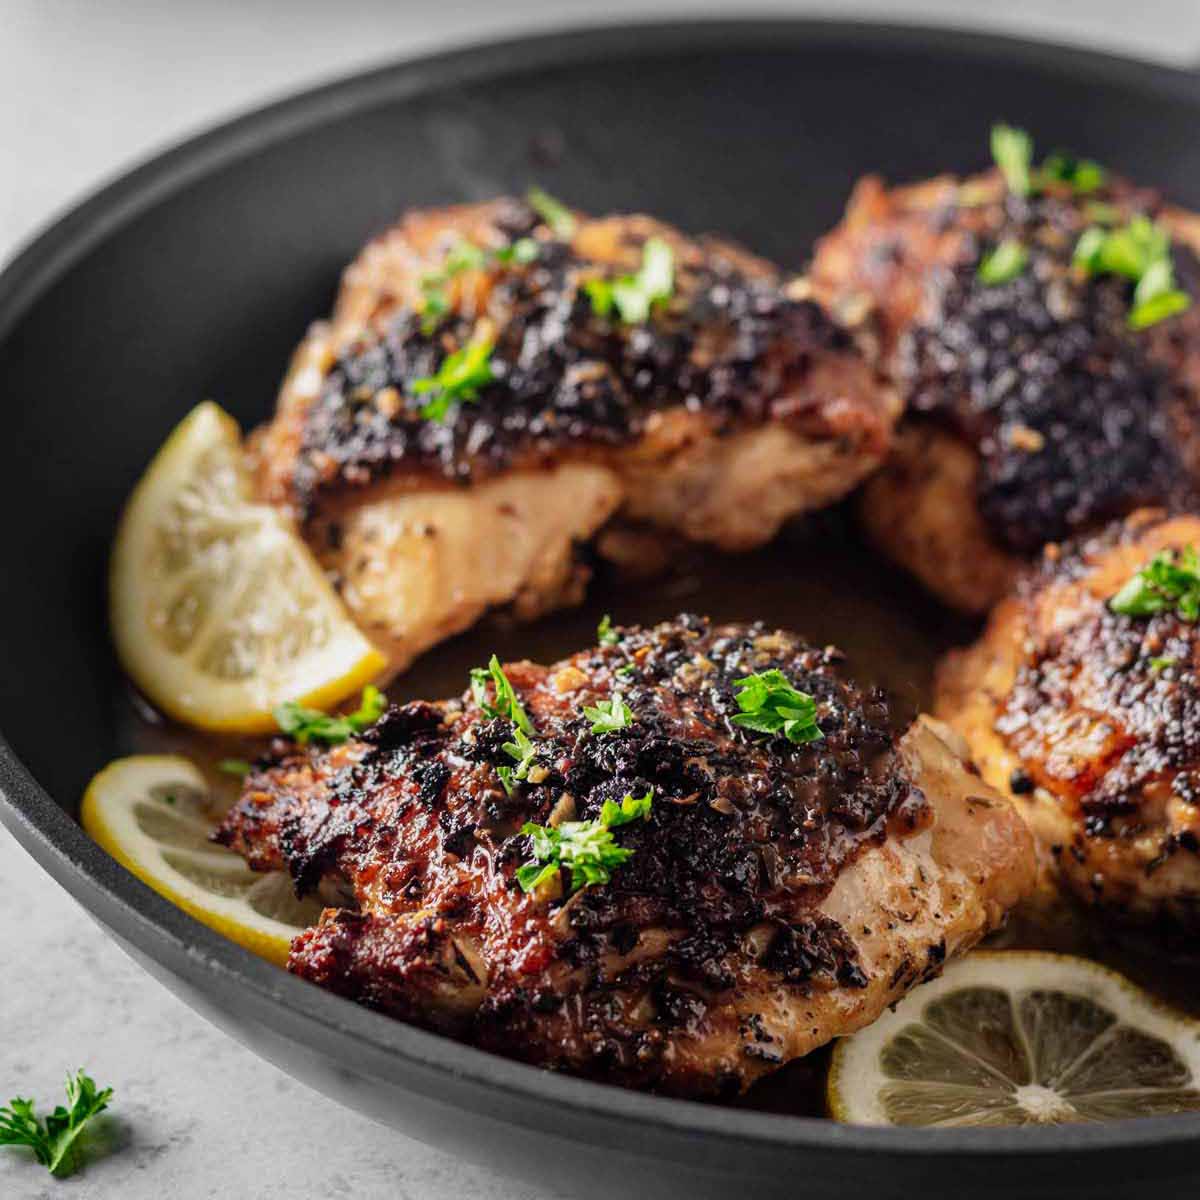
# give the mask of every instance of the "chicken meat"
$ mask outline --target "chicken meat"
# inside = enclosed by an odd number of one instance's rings
[[[331,910],[293,941],[289,970],[364,1005],[546,1067],[677,1094],[728,1095],[830,1039],[857,1030],[999,924],[1033,884],[1033,839],[1012,808],[953,748],[954,735],[930,718],[919,718],[900,736],[886,697],[848,681],[838,653],[759,626],[719,626],[687,615],[656,627],[615,629],[594,646],[549,667],[519,661],[483,674],[461,700],[393,706],[366,732],[326,751],[286,744],[257,765],[216,837],[260,869],[288,868],[300,892],[336,886],[354,896],[355,906]],[[817,728],[796,739],[739,724],[738,681],[752,675],[809,697]]]
[[[1200,517],[1144,510],[1063,550],[1055,546],[1016,592],[997,606],[981,639],[971,648],[951,653],[938,672],[935,711],[963,737],[985,780],[1012,798],[1036,835],[1045,876],[1082,901],[1121,919],[1195,931],[1200,922],[1200,627],[1171,607],[1155,614],[1131,615],[1112,609],[1113,597],[1160,552],[1173,556],[1200,543]]]
[[[1089,192],[1049,180],[1032,196],[1013,193],[998,169],[965,180],[948,176],[890,190],[874,176],[856,186],[843,222],[819,244],[809,281],[812,294],[853,325],[899,391],[906,408],[889,462],[865,487],[861,512],[872,540],[940,597],[965,612],[983,612],[1002,595],[1045,543],[1095,528],[1142,505],[1183,502],[1195,495],[1200,466],[1200,306],[1136,330],[1129,325],[1135,284],[1121,275],[1087,273],[1073,260],[1083,232],[1133,228],[1140,238],[1154,221],[1170,238],[1175,287],[1200,295],[1200,227],[1197,218],[1110,174]],[[982,263],[1003,246],[1009,266],[981,270]]]
[[[314,327],[294,357],[272,421],[253,438],[251,455],[262,496],[289,509],[361,627],[401,670],[421,651],[501,607],[525,619],[579,599],[588,576],[587,544],[630,569],[662,560],[680,538],[737,552],[770,540],[785,519],[842,497],[885,457],[898,404],[838,325],[814,301],[791,298],[774,267],[722,241],[689,238],[646,216],[587,218],[562,212],[549,224],[523,200],[496,201],[411,214],[365,249],[347,271],[331,320]]]

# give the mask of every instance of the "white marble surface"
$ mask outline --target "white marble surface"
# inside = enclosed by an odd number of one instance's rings
[[[0,1196],[7,1200],[58,1196],[121,1200],[302,1197],[541,1200],[546,1196],[447,1158],[343,1110],[267,1065],[208,1025],[130,962],[0,829],[0,1100],[17,1092],[55,1103],[65,1071],[83,1064],[118,1093],[103,1132],[110,1148],[75,1179],[58,1183],[19,1153],[0,1150]],[[182,0],[123,0],[0,0],[0,262],[52,215],[92,186],[182,135],[287,90],[369,64],[461,41],[629,13],[735,12],[733,4],[609,0],[602,10],[578,0],[520,0],[485,7],[476,0],[442,0],[435,6],[392,0]],[[1200,60],[1200,6],[1193,0],[1148,0],[1132,11],[1127,0],[1010,0],[1003,6],[959,0],[878,0],[822,5],[793,0],[760,8],[972,24],[1087,43],[1177,62]]]

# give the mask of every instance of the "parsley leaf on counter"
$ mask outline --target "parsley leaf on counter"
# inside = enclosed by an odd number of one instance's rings
[[[111,1087],[99,1091],[93,1081],[81,1068],[75,1076],[68,1075],[66,1083],[67,1107],[60,1105],[43,1119],[38,1118],[31,1099],[13,1098],[7,1107],[0,1107],[0,1146],[26,1146],[32,1150],[37,1161],[59,1177],[71,1174],[78,1166],[76,1139],[90,1120],[107,1108],[113,1093]]]
[[[607,799],[597,820],[564,822],[556,827],[547,827],[527,822],[520,832],[530,837],[534,861],[517,868],[516,879],[522,890],[529,892],[552,880],[565,868],[571,871],[570,889],[572,893],[583,887],[610,882],[612,869],[628,861],[634,851],[616,844],[611,829],[651,816],[653,793],[651,788],[644,796],[636,798],[627,793],[619,804]]]
[[[517,729],[527,735],[533,732],[532,724],[521,702],[506,675],[497,656],[493,653],[487,668],[473,668],[470,673],[472,697],[487,716],[494,718],[500,717],[510,720]],[[490,703],[486,700],[488,681],[494,685],[495,697]]]
[[[432,398],[420,410],[421,418],[443,421],[453,401],[465,402],[477,400],[479,389],[493,381],[492,353],[495,339],[489,337],[474,339],[446,357],[436,375],[417,378],[409,385],[415,395],[432,394]]]
[[[583,714],[592,723],[590,733],[597,734],[613,732],[627,727],[633,723],[634,717],[632,711],[624,702],[620,692],[616,690],[608,701],[601,700],[595,706],[583,706]]]
[[[526,195],[527,201],[541,219],[556,237],[565,240],[570,239],[575,232],[576,222],[570,210],[561,202],[538,186],[529,189]]]
[[[1028,262],[1028,250],[1016,239],[1005,239],[992,250],[984,255],[977,269],[977,277],[985,284],[990,286],[1005,283],[1020,275]]]
[[[303,745],[314,739],[329,744],[341,743],[375,723],[382,714],[387,705],[386,696],[371,684],[363,689],[359,709],[343,716],[331,715],[290,701],[277,706],[273,714],[281,732],[293,738],[298,744]]]
[[[734,682],[740,712],[732,717],[733,724],[758,732],[773,734],[780,733],[793,743],[802,743],[820,740],[824,736],[816,722],[816,705],[813,697],[794,688],[779,669],[771,669],[765,672],[744,677]]]
[[[1190,545],[1179,551],[1161,550],[1146,565],[1127,581],[1109,601],[1109,609],[1122,615],[1141,617],[1172,611],[1183,621],[1193,623],[1200,619],[1200,556],[1194,546]]]
[[[635,324],[646,321],[654,304],[669,299],[674,291],[674,252],[669,244],[661,237],[649,237],[643,245],[643,260],[636,275],[609,279],[598,278],[585,281],[584,287],[598,316],[608,316],[615,307],[622,321],[627,324]]]
[[[249,762],[239,759],[227,758],[218,762],[217,768],[221,773],[243,778],[250,774],[253,768]]]

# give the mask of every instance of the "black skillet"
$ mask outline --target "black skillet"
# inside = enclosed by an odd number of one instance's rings
[[[56,222],[0,276],[0,509],[5,515],[0,610],[4,655],[0,686],[0,815],[26,848],[149,971],[253,1049],[330,1095],[424,1140],[574,1195],[638,1196],[1033,1195],[1181,1195],[1199,1179],[1200,1117],[1178,1117],[1092,1127],[936,1133],[847,1127],[761,1108],[787,1108],[787,1079],[755,1108],[707,1106],[646,1096],[552,1075],[489,1055],[371,1013],[290,977],[207,930],[146,888],[91,843],[73,819],[88,776],[131,745],[127,703],[106,635],[103,580],[107,547],[121,501],[167,431],[197,399],[211,395],[249,424],[266,416],[288,350],[328,304],[340,265],[402,209],[523,189],[532,179],[590,211],[642,208],[693,230],[719,230],[788,265],[800,265],[815,237],[835,221],[854,177],[869,169],[900,179],[982,164],[990,123],[999,116],[1037,131],[1040,146],[1066,145],[1161,186],[1176,200],[1200,208],[1200,81],[1184,73],[1084,52],[990,37],[808,22],[729,22],[608,29],[510,42],[391,67],[305,94],[212,131],[136,170]],[[685,605],[721,616],[763,617],[848,643],[858,668],[919,703],[934,653],[959,631],[859,550],[841,523],[816,521],[766,555],[621,596],[598,596],[586,612],[519,633],[487,629],[428,656],[397,694],[449,694],[484,650],[547,656],[582,644],[602,606],[626,620],[664,616]],[[3,980],[4,993],[30,1005],[18,979]]]

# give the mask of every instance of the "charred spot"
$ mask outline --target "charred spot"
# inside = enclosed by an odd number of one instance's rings
[[[361,740],[368,745],[384,750],[398,749],[420,735],[436,732],[442,727],[445,717],[443,709],[437,705],[422,701],[413,701],[402,705],[390,705],[375,723],[361,735]]]
[[[1034,791],[1035,784],[1033,778],[1023,768],[1014,768],[1010,774],[1009,783],[1009,789],[1015,795],[1027,795]]]
[[[663,980],[659,983],[654,992],[654,999],[656,1019],[659,1024],[667,1028],[684,1031],[695,1029],[706,1014],[708,1006],[704,999],[696,994]]]
[[[818,979],[828,984],[861,978],[863,987],[865,980],[858,966],[857,953],[853,942],[840,925],[819,913],[803,921],[780,925],[762,960],[763,968],[778,974],[789,983],[805,984]]]
[[[440,800],[451,777],[451,773],[447,765],[441,760],[435,759],[418,765],[413,770],[413,777],[418,782],[417,799],[425,807],[434,807]]]

